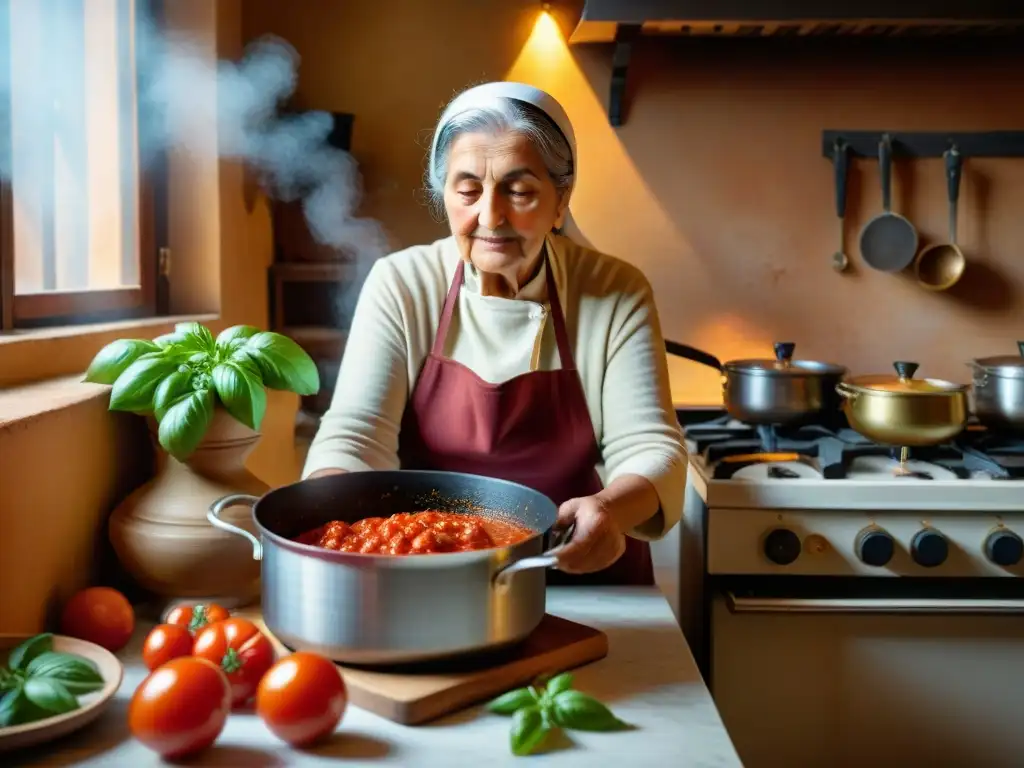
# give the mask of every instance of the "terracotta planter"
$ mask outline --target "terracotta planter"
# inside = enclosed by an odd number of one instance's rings
[[[231,492],[262,496],[270,488],[245,468],[245,461],[261,437],[219,407],[202,443],[184,463],[172,458],[156,444],[156,420],[150,420],[150,431],[158,451],[156,476],[127,497],[114,511],[109,522],[109,538],[125,570],[145,588],[163,598],[214,599],[228,607],[249,604],[259,595],[260,563],[252,559],[252,548],[245,540],[211,527],[205,513],[213,501]],[[233,523],[251,531],[251,519],[248,508],[237,508],[226,513]]]

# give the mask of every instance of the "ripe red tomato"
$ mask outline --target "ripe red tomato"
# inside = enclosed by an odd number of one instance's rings
[[[193,638],[186,628],[179,625],[167,624],[161,624],[156,626],[150,631],[145,640],[142,653],[144,662],[149,670],[153,670],[174,658],[191,655],[193,646]]]
[[[278,660],[263,677],[259,684],[256,701],[257,712],[271,732],[292,746],[306,746],[332,733],[344,715],[347,703],[347,690],[340,671],[331,661],[322,656],[306,652],[297,652]]]
[[[232,704],[237,706],[246,702],[255,694],[260,680],[274,662],[274,650],[272,644],[253,622],[241,617],[233,617],[204,627],[196,636],[192,651],[194,656],[204,658],[219,666],[226,674],[232,689]]]
[[[129,705],[129,728],[136,739],[166,759],[175,759],[193,755],[211,746],[221,733],[231,709],[231,689],[226,677],[222,671],[206,660],[192,657],[182,657],[171,660],[152,671],[136,690]]]
[[[206,604],[182,604],[174,607],[167,615],[164,623],[182,626],[188,629],[192,634],[196,634],[199,630],[208,625],[229,618],[229,612],[221,606],[215,603]]]
[[[78,592],[63,607],[60,624],[61,632],[66,635],[95,643],[112,652],[122,649],[130,641],[135,625],[135,617],[133,608],[125,596],[116,590],[106,587],[91,587]]]

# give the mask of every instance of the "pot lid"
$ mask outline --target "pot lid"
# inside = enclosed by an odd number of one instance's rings
[[[937,379],[914,379],[913,376],[919,367],[917,363],[900,361],[893,364],[898,375],[875,374],[856,377],[849,383],[855,387],[875,392],[891,394],[952,394],[966,391],[968,386]]]
[[[1024,378],[1024,341],[1018,341],[1019,355],[1015,356],[1011,355],[997,356],[975,359],[973,364],[989,373],[999,376],[1011,378]]]
[[[728,371],[769,376],[801,376],[833,374],[838,375],[844,374],[847,369],[843,366],[831,363],[806,360],[792,360],[795,349],[795,344],[790,342],[775,342],[774,347],[776,359],[746,359],[729,361],[724,364],[723,368]]]

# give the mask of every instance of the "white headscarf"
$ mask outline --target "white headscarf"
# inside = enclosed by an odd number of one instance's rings
[[[538,108],[548,115],[566,138],[571,152],[574,170],[576,165],[576,143],[572,125],[566,113],[557,100],[549,94],[533,86],[515,82],[497,81],[470,88],[458,95],[448,106],[443,113],[436,128],[431,148],[428,168],[434,184],[441,187],[444,181],[434,177],[437,143],[445,124],[458,114],[468,109],[493,106],[501,98],[510,98],[528,103]],[[565,193],[571,194],[572,186]],[[573,184],[576,179],[573,173]]]

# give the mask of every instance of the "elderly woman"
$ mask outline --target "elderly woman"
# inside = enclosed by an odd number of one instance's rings
[[[619,259],[590,250],[556,233],[563,224],[575,178],[575,136],[564,110],[549,94],[524,84],[497,82],[470,88],[452,101],[439,120],[429,158],[428,187],[445,210],[452,236],[390,255],[376,262],[361,289],[332,401],[309,451],[303,477],[351,471],[405,468],[466,472],[517,482],[547,494],[559,507],[559,525],[576,524],[574,536],[563,548],[549,583],[652,584],[654,575],[647,541],[661,537],[680,519],[686,475],[685,451],[670,396],[664,345],[650,285],[639,270]]]

